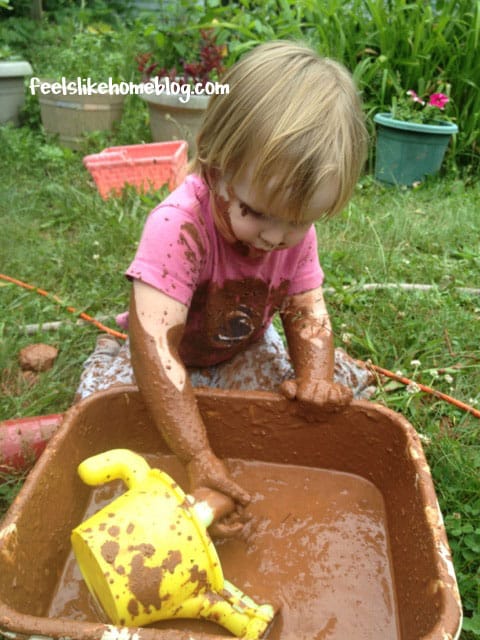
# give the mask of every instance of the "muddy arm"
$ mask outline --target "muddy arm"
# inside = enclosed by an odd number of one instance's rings
[[[139,281],[135,281],[132,290],[129,324],[132,363],[137,383],[154,421],[169,447],[187,467],[191,489],[201,486],[217,489],[243,504],[249,501],[249,495],[231,479],[223,463],[213,454],[208,441],[206,430],[198,409],[193,390],[185,368],[178,355],[178,347],[182,337],[188,311],[187,307],[159,291]]]
[[[290,354],[296,374],[295,382],[285,382],[282,389],[287,397],[319,403],[328,408],[336,408],[349,403],[352,398],[352,393],[348,388],[333,382],[334,364],[334,354],[333,335],[330,321],[324,300],[322,287],[311,291],[289,297],[282,311],[281,316],[288,344]]]

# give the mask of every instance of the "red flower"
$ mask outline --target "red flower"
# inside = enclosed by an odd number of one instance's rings
[[[431,106],[436,107],[442,110],[443,110],[450,99],[447,95],[440,93],[435,93],[430,96],[429,103],[427,103]]]

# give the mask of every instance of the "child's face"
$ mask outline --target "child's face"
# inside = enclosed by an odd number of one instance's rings
[[[337,183],[335,179],[326,180],[324,185],[314,195],[302,222],[294,223],[282,218],[277,211],[273,211],[269,205],[268,186],[263,194],[252,189],[248,173],[245,177],[230,185],[221,179],[217,182],[214,196],[215,219],[219,232],[230,242],[240,242],[243,248],[247,248],[249,257],[260,257],[271,251],[291,248],[303,240],[313,222],[333,206],[337,195]]]

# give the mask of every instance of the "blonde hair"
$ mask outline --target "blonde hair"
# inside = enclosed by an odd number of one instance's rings
[[[257,46],[236,63],[221,80],[229,86],[229,94],[216,94],[211,98],[197,140],[197,153],[190,168],[206,178],[214,171],[233,182],[249,167],[253,169],[252,188],[259,189],[268,183],[274,186],[268,191],[273,206],[282,203],[283,217],[299,222],[312,197],[325,180],[333,177],[338,182],[338,193],[334,205],[324,215],[332,215],[340,211],[351,197],[366,157],[367,135],[360,101],[351,76],[344,66],[333,60],[321,57],[304,45],[286,41],[273,41]]]

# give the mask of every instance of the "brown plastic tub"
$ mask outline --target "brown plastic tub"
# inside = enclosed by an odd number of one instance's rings
[[[265,637],[286,640],[358,639],[447,640],[460,637],[461,606],[446,536],[430,474],[419,439],[410,424],[399,415],[379,405],[360,400],[343,412],[329,415],[316,406],[307,408],[270,393],[201,390],[196,393],[214,450],[236,470],[243,470],[242,483],[262,476],[266,488],[274,485],[271,501],[290,488],[298,499],[285,514],[277,504],[263,520],[258,514],[270,504],[261,497],[261,486],[252,491],[257,514],[249,524],[253,535],[273,535],[262,553],[247,541],[241,549],[246,559],[237,570],[228,557],[229,542],[218,545],[225,576],[252,597],[276,602],[285,593],[298,599],[281,610]],[[167,453],[135,387],[123,387],[94,395],[71,409],[57,434],[53,437],[0,526],[0,632],[8,638],[38,637],[117,640],[203,640],[228,637],[228,633],[208,622],[165,623],[141,629],[121,629],[103,622],[101,615],[93,611],[52,614],[52,605],[70,557],[70,531],[84,520],[93,490],[83,485],[76,473],[77,465],[87,457],[112,448],[128,448],[145,455]],[[350,520],[339,512],[332,526],[351,521],[350,539],[344,532],[332,537],[327,524],[318,525],[313,514],[326,512],[345,496],[365,507],[362,518],[371,512],[355,483],[363,490],[379,493],[384,508],[385,532],[362,529],[362,519]],[[310,480],[318,471],[346,484],[337,497],[311,488]],[[353,568],[336,561],[331,567],[319,566],[334,546],[347,564],[350,550],[359,536],[365,535]],[[385,537],[392,589],[386,587],[385,569],[370,552]],[[393,621],[389,633],[381,632],[381,611],[388,611]],[[303,624],[294,631],[288,621],[295,610]],[[351,597],[357,587],[371,581],[371,590]],[[345,635],[343,617],[356,627],[355,634]],[[293,490],[290,478],[304,475],[306,480]],[[289,535],[301,529],[295,550]],[[365,583],[362,572],[369,576]]]

